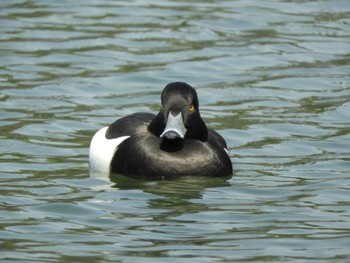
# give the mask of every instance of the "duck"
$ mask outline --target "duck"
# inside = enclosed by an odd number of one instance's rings
[[[232,165],[225,139],[216,131],[207,127],[200,114],[197,92],[192,86],[184,82],[173,82],[166,85],[161,94],[161,108],[158,114],[139,112],[119,119],[108,126],[97,131],[92,138],[89,151],[89,163],[90,171],[101,172],[112,174],[120,174],[125,176],[139,179],[152,180],[173,179],[185,176],[218,177],[232,176]]]

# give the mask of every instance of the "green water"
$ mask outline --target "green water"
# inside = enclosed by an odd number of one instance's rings
[[[348,0],[310,1],[255,0],[247,1],[43,1],[2,0],[0,7],[0,262],[219,262],[350,262],[350,229],[350,4]],[[120,117],[136,112],[156,112],[159,108],[160,91],[171,81],[185,81],[197,88],[202,115],[209,126],[219,131],[226,139],[234,169],[234,176],[228,179],[188,178],[172,181],[146,182],[119,177],[97,178],[89,175],[87,159],[89,143],[95,131]]]

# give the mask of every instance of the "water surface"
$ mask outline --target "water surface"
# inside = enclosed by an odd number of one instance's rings
[[[192,3],[183,1],[16,1],[0,2],[0,183],[0,260],[4,262],[57,262],[78,261],[101,262],[281,262],[348,262],[350,258],[350,180],[350,84],[350,3],[346,0],[284,1],[280,0],[258,1],[197,1]],[[115,176],[106,180],[89,176],[87,160],[89,142],[95,131],[120,117],[139,111],[156,112],[159,108],[159,98],[162,88],[171,81],[185,81],[197,88],[202,115],[209,126],[218,130],[226,139],[234,169],[234,177],[227,179],[186,178],[173,181],[147,182]]]

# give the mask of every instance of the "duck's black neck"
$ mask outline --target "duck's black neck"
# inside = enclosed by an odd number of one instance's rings
[[[156,116],[151,122],[148,127],[148,130],[153,134],[158,137],[160,137],[165,128],[164,120],[164,116],[160,111]]]
[[[190,126],[186,133],[186,137],[188,137],[199,140],[205,142],[208,138],[208,131],[207,127],[205,123],[201,118],[199,115],[198,117],[194,118],[191,123],[191,128]]]

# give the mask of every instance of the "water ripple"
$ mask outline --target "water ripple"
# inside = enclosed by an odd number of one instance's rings
[[[195,2],[157,1],[4,1],[0,5],[0,124],[1,128],[0,211],[1,261],[36,261],[171,262],[268,261],[327,262],[332,261],[349,262],[349,214],[350,124],[348,120],[350,103],[349,68],[350,4],[345,0],[317,1],[199,1]],[[159,94],[164,84],[177,80],[186,81],[196,87],[200,98],[201,113],[208,125],[218,130],[226,138],[235,173],[231,179],[186,178],[174,181],[145,182],[112,175],[108,180],[91,178],[88,172],[87,156],[90,139],[95,131],[118,118],[138,111],[153,112],[159,110]]]

